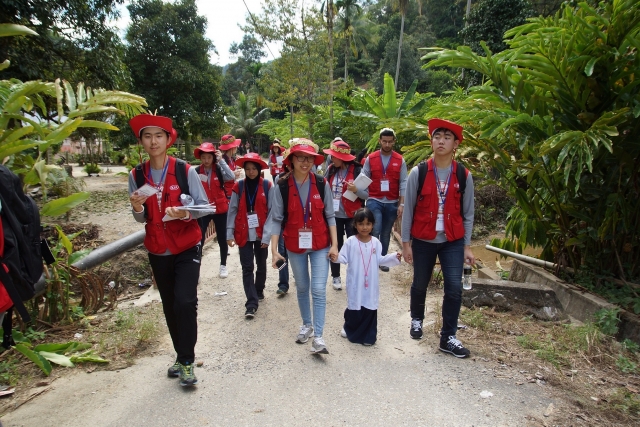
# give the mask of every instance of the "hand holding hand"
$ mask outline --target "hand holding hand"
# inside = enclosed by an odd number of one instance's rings
[[[234,247],[235,245],[236,244],[234,239],[231,239],[227,240],[227,243],[229,247]]]

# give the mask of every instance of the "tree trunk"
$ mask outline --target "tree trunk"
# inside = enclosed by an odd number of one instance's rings
[[[333,38],[334,7],[333,0],[328,0],[326,4],[327,21],[329,44],[330,61],[329,68],[329,77],[330,107],[330,133],[333,138],[334,135],[334,113],[333,109],[334,95],[334,61]]]
[[[347,81],[348,77],[348,63],[349,49],[349,45],[348,38],[345,38],[345,67],[344,78],[345,82]]]
[[[403,35],[404,23],[405,16],[406,15],[402,14],[401,23],[401,29],[399,43],[397,61],[395,77],[394,86],[394,87],[397,92],[398,86],[399,71],[400,67],[401,53],[403,39]]]

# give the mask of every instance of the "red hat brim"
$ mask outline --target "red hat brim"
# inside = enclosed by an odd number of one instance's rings
[[[337,152],[333,150],[329,149],[323,149],[323,152],[328,155],[332,155],[332,158],[336,158],[341,160],[345,162],[349,162],[355,160],[356,157],[354,155],[343,153]]]
[[[435,118],[428,121],[429,136],[432,136],[435,131],[442,128],[449,130],[453,133],[460,142],[463,140],[463,127],[453,122],[447,120]]]
[[[231,149],[240,146],[241,142],[241,140],[240,139],[236,139],[232,142],[227,144],[223,144],[219,145],[219,149],[222,151],[226,151]]]
[[[146,114],[141,114],[132,118],[129,122],[129,124],[136,138],[140,138],[142,130],[148,127],[157,127],[162,129],[168,133],[170,141],[169,141],[167,148],[174,144],[177,138],[177,132],[172,125],[172,121],[169,117]]]
[[[299,149],[300,145],[295,145],[289,149],[288,155],[284,158],[283,162],[290,166],[292,161],[290,161],[291,155],[310,155],[314,156],[314,165],[321,165],[324,161],[324,156],[315,152],[311,146],[306,146],[309,148],[300,148]]]
[[[207,142],[202,144],[194,150],[194,156],[195,158],[200,159],[202,152],[205,152],[213,154],[215,153],[215,146],[212,144]]]
[[[267,169],[269,168],[266,162],[255,153],[249,153],[249,154],[241,157],[235,161],[236,166],[243,168],[244,168],[244,164],[247,162],[252,162],[260,165],[262,170]],[[250,156],[250,154],[256,154],[256,156]]]

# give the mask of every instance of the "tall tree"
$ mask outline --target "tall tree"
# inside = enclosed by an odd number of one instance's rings
[[[325,15],[326,19],[328,36],[330,61],[329,62],[329,76],[330,116],[330,130],[333,135],[333,104],[334,82],[334,66],[335,62],[334,55],[334,34],[333,29],[336,10],[333,0],[326,0],[322,7],[326,6],[325,11]]]
[[[398,52],[396,64],[396,69],[394,83],[395,81],[395,88],[397,91],[397,87],[400,67],[401,54],[403,42],[404,28],[405,18],[409,5],[409,0],[393,0],[393,3],[399,11],[401,15],[401,23],[399,40],[398,47]]]
[[[108,23],[118,17],[117,7],[125,0],[32,0],[28,1],[0,0],[0,22],[24,25],[38,33],[38,37],[14,37],[0,38],[0,58],[15,59],[13,68],[0,72],[0,78],[15,78],[22,81],[31,80],[43,80],[52,81],[58,78],[84,83],[92,87],[102,87],[108,89],[127,89],[131,79],[123,62],[123,47],[114,27]]]
[[[133,78],[134,91],[145,96],[151,110],[173,118],[175,126],[182,138],[193,140],[205,136],[216,136],[223,126],[223,105],[220,97],[221,77],[219,70],[209,62],[209,53],[214,50],[213,43],[204,36],[207,23],[206,17],[198,15],[195,0],[180,0],[173,3],[164,3],[160,0],[136,0],[128,6],[131,22],[126,35],[127,43],[126,60]]]
[[[345,63],[344,80],[347,81],[348,77],[348,67],[350,51],[356,59],[361,48],[366,54],[366,46],[361,38],[365,33],[369,23],[363,15],[362,7],[358,4],[358,0],[337,0],[336,7],[339,12],[338,19],[339,34],[344,40],[344,59]]]
[[[225,117],[226,122],[231,126],[231,133],[244,141],[248,141],[255,146],[255,137],[258,130],[262,127],[262,123],[268,118],[269,112],[267,108],[261,109],[255,112],[253,103],[251,98],[240,92],[232,110],[233,115],[229,115]]]

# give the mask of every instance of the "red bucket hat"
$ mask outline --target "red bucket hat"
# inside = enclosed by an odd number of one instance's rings
[[[312,141],[308,139],[304,138],[295,138],[289,141],[290,146],[286,155],[283,162],[290,166],[292,165],[290,159],[291,155],[303,155],[314,156],[314,164],[317,166],[324,162],[324,156],[318,153],[318,146]]]
[[[428,121],[428,128],[430,136],[433,136],[433,134],[436,130],[444,128],[452,132],[460,142],[463,140],[463,136],[462,131],[463,131],[463,127],[453,122],[443,119],[435,118]]]
[[[345,162],[349,162],[354,160],[356,158],[351,154],[351,150],[349,145],[339,137],[336,137],[331,143],[329,149],[323,149],[324,153],[332,156],[332,158],[336,158]]]
[[[170,141],[166,148],[169,148],[177,140],[177,132],[172,125],[172,119],[168,117],[148,114],[141,114],[132,118],[129,122],[129,124],[136,138],[140,138],[142,130],[148,127],[159,127],[169,134]]]
[[[215,155],[216,148],[215,147],[211,142],[204,142],[198,147],[194,150],[194,154],[195,158],[200,159],[200,157],[203,152],[210,153]]]
[[[248,162],[252,162],[260,165],[262,170],[263,169],[267,169],[269,168],[266,162],[262,159],[258,153],[247,153],[247,154],[241,157],[236,160],[236,165],[243,168],[245,163]]]
[[[226,151],[236,147],[240,146],[241,142],[242,142],[241,139],[237,139],[232,135],[228,134],[223,136],[222,135],[221,142],[219,148],[222,151]]]

